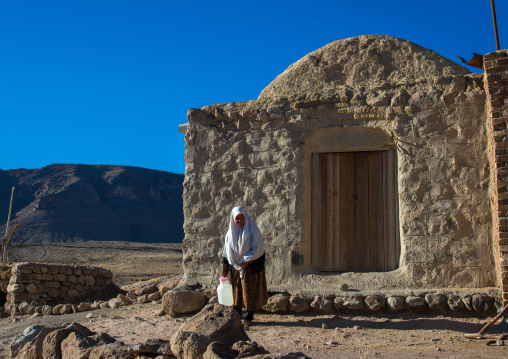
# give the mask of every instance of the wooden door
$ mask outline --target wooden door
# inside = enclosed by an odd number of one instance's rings
[[[399,245],[395,229],[395,184],[393,152],[388,151],[338,153],[314,153],[312,159],[312,266],[319,271],[363,272],[380,272],[393,270],[398,267]]]

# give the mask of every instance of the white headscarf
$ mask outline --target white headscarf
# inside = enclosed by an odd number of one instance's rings
[[[242,207],[238,206],[233,208],[230,218],[229,228],[225,238],[225,243],[223,253],[223,257],[226,257],[230,265],[232,265],[243,274],[244,270],[240,267],[240,263],[248,262],[257,259],[263,255],[264,251],[264,246],[262,236],[260,231]],[[240,213],[244,215],[246,220],[243,227],[238,227],[235,223],[236,216]]]

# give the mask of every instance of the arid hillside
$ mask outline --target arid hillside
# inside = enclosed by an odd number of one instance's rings
[[[14,237],[15,242],[41,243],[87,241],[121,241],[151,243],[172,243],[181,242],[183,238],[183,212],[182,207],[183,175],[160,171],[134,167],[106,165],[56,164],[38,169],[0,170],[0,232],[4,233],[12,187],[15,188],[11,225],[24,222]]]

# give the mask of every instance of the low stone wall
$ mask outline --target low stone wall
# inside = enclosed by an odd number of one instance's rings
[[[482,292],[462,291],[423,291],[403,293],[375,292],[345,292],[339,295],[316,296],[301,294],[275,294],[270,297],[263,310],[270,312],[304,312],[309,310],[318,312],[343,311],[365,311],[371,314],[384,311],[393,312],[408,310],[414,310],[431,314],[441,314],[448,315],[460,312],[464,315],[493,314],[501,307],[501,300],[497,290],[487,290]]]
[[[89,301],[110,298],[121,291],[112,281],[112,272],[103,268],[83,266],[46,264],[36,263],[17,263],[10,266],[10,271],[4,271],[0,281],[4,283],[0,288],[6,287],[6,304],[18,304],[24,302],[34,302],[39,305],[66,303],[78,303],[84,300]]]

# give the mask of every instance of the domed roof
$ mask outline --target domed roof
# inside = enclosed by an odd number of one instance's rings
[[[335,41],[307,55],[290,66],[262,91],[259,98],[288,97],[286,98],[307,97],[314,93],[330,92],[345,86],[354,87],[373,87],[385,82],[395,85],[416,83],[434,78],[470,74],[469,70],[434,52],[408,41],[389,36],[373,35],[364,35]]]

